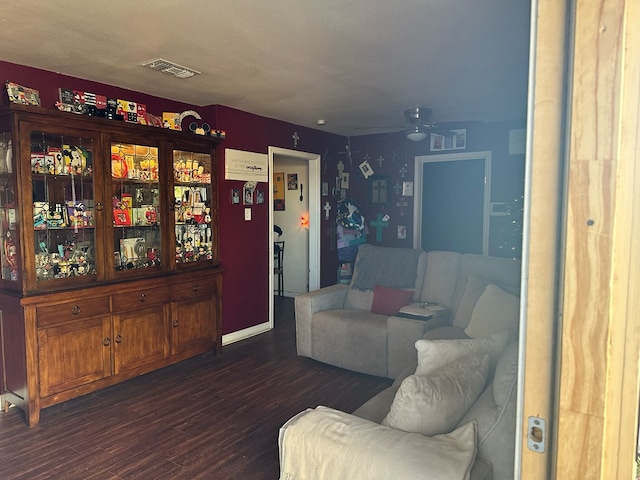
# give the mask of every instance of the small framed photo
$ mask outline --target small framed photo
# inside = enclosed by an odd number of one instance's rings
[[[360,164],[359,167],[362,173],[365,178],[366,179],[374,174],[374,171],[368,161],[365,160],[365,161]]]
[[[264,191],[260,190],[257,190],[256,193],[256,203],[259,204],[263,204],[264,202]]]
[[[387,176],[379,176],[373,175],[369,182],[369,204],[375,206],[386,206],[389,202],[389,186],[390,178]]]
[[[253,189],[248,188],[244,187],[246,188],[243,188],[243,204],[246,205],[253,205]]]
[[[322,182],[321,186],[322,196],[328,196],[329,192],[329,186],[328,182]]]
[[[237,189],[232,189],[231,194],[231,203],[234,204],[239,204],[240,202],[240,191]]]
[[[297,190],[298,188],[298,176],[295,172],[291,174],[287,174],[287,189],[290,190]]]
[[[347,189],[349,188],[349,184],[350,174],[346,172],[343,172],[342,175],[341,184],[341,188],[343,189]]]
[[[410,197],[413,196],[413,182],[411,181],[403,181],[402,184],[402,196]]]
[[[115,225],[120,226],[127,226],[131,225],[131,220],[129,212],[127,209],[118,209],[114,208],[113,211],[114,221]]]

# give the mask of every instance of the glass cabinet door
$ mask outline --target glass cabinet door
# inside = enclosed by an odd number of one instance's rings
[[[212,163],[210,154],[206,154],[173,149],[174,200],[175,222],[175,237],[176,243],[175,260],[178,265],[213,259],[214,241],[211,222],[212,218],[212,192],[211,173]]]
[[[161,268],[161,248],[159,173],[158,147],[125,143],[111,143],[112,204],[114,233],[114,263],[116,271],[154,267]]]
[[[30,135],[30,162],[33,203],[33,237],[35,252],[35,272],[37,281],[96,275],[95,215],[93,173],[93,163],[94,147],[92,138],[32,131]]]
[[[18,262],[19,256],[16,242],[18,238],[17,225],[16,180],[12,164],[12,141],[11,132],[7,131],[0,133],[0,232],[2,239],[2,249],[0,253],[0,279],[12,282],[19,282],[20,276]]]

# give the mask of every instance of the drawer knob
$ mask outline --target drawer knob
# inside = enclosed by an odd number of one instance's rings
[[[147,294],[142,293],[141,295],[140,293],[139,301],[141,302],[145,302],[147,298],[146,295]]]
[[[81,310],[80,306],[76,305],[75,305],[71,308],[71,312],[73,315],[77,315],[79,314]]]
[[[177,328],[179,325],[179,324],[178,320],[173,320],[172,322],[172,326],[173,328]]]
[[[105,337],[102,342],[103,346],[109,346],[111,343],[111,339],[109,337]]]
[[[118,334],[115,338],[115,342],[118,344],[120,344],[121,343],[123,339],[121,335]]]
[[[95,206],[96,211],[102,211],[104,207],[102,202],[97,202]]]
[[[192,287],[192,291],[196,292],[199,291],[200,288],[198,284],[194,284]]]

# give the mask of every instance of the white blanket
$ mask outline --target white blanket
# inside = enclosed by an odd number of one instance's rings
[[[476,455],[476,422],[468,423],[448,434],[429,437],[414,433],[409,433],[387,427],[326,407],[319,407],[302,412],[288,421],[280,430],[279,437],[280,459],[280,480],[417,480],[421,479],[438,480],[467,480]]]

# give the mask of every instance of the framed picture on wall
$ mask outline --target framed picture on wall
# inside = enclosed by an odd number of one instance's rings
[[[369,204],[376,206],[386,206],[389,202],[389,184],[390,180],[389,176],[372,175],[369,181]]]
[[[452,129],[450,135],[443,135],[431,132],[430,137],[430,151],[440,151],[453,150],[466,149],[466,144],[467,140],[466,133],[466,129]]]
[[[284,172],[273,172],[273,211],[285,211],[285,176]]]

